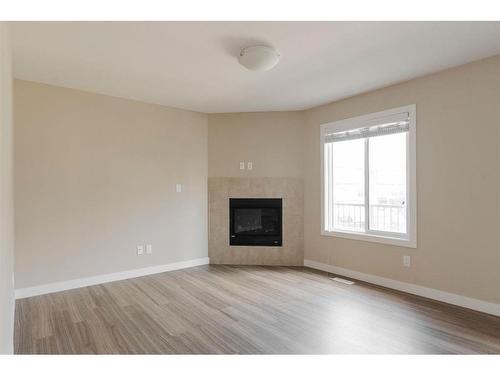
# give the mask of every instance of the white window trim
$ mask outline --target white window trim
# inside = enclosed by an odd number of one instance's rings
[[[416,181],[416,105],[413,104],[370,114],[328,123],[320,125],[320,149],[321,171],[321,235],[329,236],[394,245],[415,248],[417,247],[417,204]],[[390,233],[386,236],[376,235],[369,233],[363,233],[337,230],[333,231],[325,231],[325,216],[324,156],[324,136],[326,132],[339,132],[359,128],[362,123],[379,118],[397,114],[408,111],[410,120],[407,150],[407,202],[409,202],[407,209],[408,236],[405,238],[398,238],[396,234]],[[365,185],[369,181],[365,179]]]

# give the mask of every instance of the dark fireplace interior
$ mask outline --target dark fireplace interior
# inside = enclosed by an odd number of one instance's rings
[[[241,246],[282,246],[282,198],[230,198],[230,245]]]

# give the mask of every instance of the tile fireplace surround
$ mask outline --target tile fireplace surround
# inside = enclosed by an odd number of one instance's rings
[[[271,178],[264,177],[244,178],[224,178],[214,177],[208,179],[209,241],[209,251],[210,263],[217,264],[264,265],[303,265],[303,180],[298,178],[281,177]],[[283,247],[254,246],[229,246],[229,198],[283,198]]]

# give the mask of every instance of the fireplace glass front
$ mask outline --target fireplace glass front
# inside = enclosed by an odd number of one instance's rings
[[[282,246],[282,198],[230,198],[230,245],[245,246]]]

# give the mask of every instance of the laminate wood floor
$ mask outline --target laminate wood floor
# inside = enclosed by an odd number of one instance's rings
[[[209,265],[23,299],[16,301],[15,353],[123,353],[161,353],[192,354],[196,353],[257,354],[346,353],[500,353],[500,318],[359,282],[353,285],[346,285],[330,280],[327,273],[299,267],[227,266]]]

